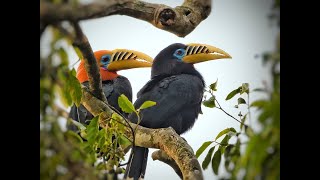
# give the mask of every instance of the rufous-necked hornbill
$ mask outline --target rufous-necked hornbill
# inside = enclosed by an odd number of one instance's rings
[[[147,67],[151,67],[153,59],[149,56],[143,53],[137,51],[124,49],[116,49],[111,51],[107,50],[103,50],[95,51],[94,55],[100,68],[100,76],[102,80],[102,88],[105,95],[109,104],[117,110],[126,117],[129,115],[121,111],[118,105],[118,97],[122,94],[126,95],[131,102],[132,100],[132,88],[129,80],[125,77],[117,74],[117,71],[134,68]],[[93,115],[82,105],[79,106],[73,105],[70,110],[69,117],[83,124],[88,124],[93,117]],[[86,72],[83,59],[81,61],[78,67],[76,76],[80,83],[86,86],[89,85],[87,72]],[[68,128],[71,130],[77,131],[76,126],[72,124]]]
[[[156,105],[140,111],[140,125],[149,128],[161,128],[172,127],[179,135],[192,128],[201,110],[201,106],[205,85],[203,77],[195,68],[193,64],[206,61],[224,58],[232,58],[229,54],[222,50],[212,46],[203,44],[188,44],[186,45],[177,43],[169,46],[162,50],[154,59],[151,71],[151,78],[143,88],[137,93],[137,99],[134,104],[136,108],[140,107],[142,103],[148,100],[155,101]],[[143,147],[133,146],[124,177],[136,180],[140,178],[144,178],[147,161],[148,149]],[[137,117],[134,113],[129,115],[129,120],[137,124]]]

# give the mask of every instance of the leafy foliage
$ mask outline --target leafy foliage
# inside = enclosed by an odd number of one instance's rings
[[[115,113],[109,118],[103,118],[103,114],[93,118],[88,125],[82,124],[78,122],[68,119],[66,123],[73,123],[80,130],[79,134],[69,130],[63,130],[63,125],[59,124],[58,118],[66,118],[68,113],[58,106],[55,99],[59,98],[66,108],[74,104],[79,107],[81,101],[82,95],[81,85],[76,77],[76,73],[75,69],[69,66],[69,58],[65,48],[65,44],[72,45],[56,28],[48,27],[48,31],[51,31],[53,37],[50,44],[50,51],[48,57],[42,57],[40,61],[40,165],[40,179],[113,179],[117,178],[117,174],[123,173],[124,169],[120,167],[120,163],[124,160],[125,150],[132,142],[126,137],[125,132],[128,128],[126,123],[119,115]],[[138,112],[128,98],[123,95],[119,96],[119,105],[125,113]],[[139,108],[142,109],[148,108],[156,104],[155,102],[147,101]],[[81,59],[82,53],[77,48],[73,48]]]
[[[79,134],[71,131],[66,131],[62,129],[58,119],[66,117],[67,112],[66,112],[55,103],[58,96],[67,108],[74,103],[79,106],[82,94],[81,90],[81,86],[75,75],[76,75],[75,70],[69,68],[69,59],[64,44],[65,40],[60,32],[54,28],[48,27],[48,32],[51,32],[52,38],[50,45],[50,51],[48,55],[40,58],[40,165],[40,179],[102,179],[105,175],[97,170],[92,164],[96,163],[97,157],[95,153],[89,153],[87,152],[93,148],[88,148],[87,143]],[[81,135],[87,136],[86,127],[76,122],[72,122],[75,124],[81,129]]]
[[[229,93],[225,100],[230,100],[238,94],[242,96],[246,94],[247,99],[240,97],[237,100],[236,109],[241,104],[242,104],[248,107],[248,111],[243,116],[240,110],[239,114],[240,130],[236,132],[235,128],[227,128],[223,130],[216,136],[215,140],[219,139],[221,136],[225,135],[224,139],[220,142],[212,141],[205,142],[197,151],[198,158],[206,148],[207,148],[214,142],[216,143],[208,152],[202,164],[203,169],[206,169],[211,158],[212,168],[214,174],[219,175],[218,173],[220,164],[223,163],[228,176],[220,178],[225,179],[280,179],[280,71],[279,67],[280,63],[280,43],[279,36],[276,41],[276,50],[273,52],[267,52],[263,54],[263,63],[271,65],[270,67],[272,79],[272,90],[266,87],[256,88],[251,91],[248,83],[244,83],[240,86]],[[256,122],[261,126],[261,130],[257,131],[246,125],[244,125],[249,116],[250,119],[250,109],[254,109],[260,110]],[[268,95],[268,99],[259,99],[249,104],[249,92],[264,93]],[[276,11],[280,8],[280,1],[276,1],[273,10]],[[216,98],[213,92],[209,90],[211,97],[208,99]],[[219,146],[212,158],[211,157],[216,145]],[[234,138],[236,139],[235,143],[229,143],[230,138]],[[278,17],[278,13],[274,13],[271,19]],[[208,107],[208,100],[202,103]],[[223,162],[221,156],[225,156]],[[229,114],[226,115],[236,118]],[[239,138],[240,135],[245,138]],[[247,139],[244,143],[243,139]],[[217,107],[222,110],[220,106]]]

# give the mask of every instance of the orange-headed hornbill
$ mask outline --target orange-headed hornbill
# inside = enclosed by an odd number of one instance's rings
[[[108,101],[108,103],[116,109],[126,117],[128,117],[126,113],[122,112],[118,105],[118,97],[122,94],[126,95],[131,102],[132,100],[132,89],[129,80],[125,77],[117,74],[117,71],[122,70],[134,68],[145,67],[151,67],[153,59],[147,55],[143,53],[137,51],[122,49],[116,49],[111,51],[107,50],[101,50],[94,52],[95,57],[100,68],[100,74],[102,81],[102,88],[105,95]],[[78,108],[74,105],[70,109],[69,117],[83,124],[88,124],[93,117],[93,115],[81,104]],[[87,72],[86,72],[83,59],[81,61],[77,70],[77,78],[82,84],[87,86],[89,85]],[[77,128],[73,125],[67,127],[72,130],[77,131]]]
[[[201,110],[201,106],[205,85],[203,77],[195,68],[193,64],[206,61],[224,58],[231,58],[230,55],[222,50],[212,46],[203,44],[188,44],[186,45],[178,43],[169,46],[164,49],[155,57],[152,65],[151,78],[143,88],[137,93],[137,99],[134,104],[136,108],[140,107],[142,103],[148,100],[155,101],[157,105],[140,111],[140,125],[150,128],[161,128],[172,127],[179,135],[190,129],[194,124]],[[124,177],[136,180],[139,178],[144,178],[147,161],[148,149],[142,147],[134,146],[132,149],[133,154],[131,153]],[[129,118],[132,122],[137,123],[137,117],[134,113],[129,115]]]

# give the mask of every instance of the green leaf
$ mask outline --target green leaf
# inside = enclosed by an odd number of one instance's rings
[[[212,168],[214,172],[214,174],[218,175],[218,171],[221,160],[221,151],[219,148],[214,154],[213,158],[212,159]]]
[[[106,130],[105,129],[101,129],[98,134],[99,141],[98,141],[100,149],[100,151],[101,151],[103,147],[106,143],[106,137],[105,139]]]
[[[76,127],[80,130],[85,130],[86,128],[83,124],[79,122],[72,119],[70,119],[71,122],[76,126],[78,126]]]
[[[118,102],[119,106],[122,110],[123,111],[127,113],[131,113],[136,111],[133,105],[129,100],[124,94],[121,94],[118,99]]]
[[[208,153],[205,158],[203,162],[202,163],[202,167],[204,170],[207,169],[208,166],[211,160],[212,154],[215,148],[215,146],[213,146],[208,152]]]
[[[73,67],[70,71],[70,74],[75,77],[76,77],[76,71]]]
[[[233,128],[227,128],[223,130],[217,135],[218,136],[214,139],[216,140],[223,135],[231,131],[232,132],[236,133],[236,130]]]
[[[252,102],[250,106],[251,107],[257,107],[259,109],[264,107],[268,102],[269,101],[263,100],[259,100]]]
[[[215,97],[213,96],[208,99],[210,100],[207,100],[203,101],[203,105],[207,107],[212,108],[216,107],[215,101]]]
[[[157,104],[155,103],[157,102],[151,101],[145,101],[140,107],[139,109],[141,110],[144,109],[151,107]]]
[[[245,133],[249,136],[247,137],[251,137],[255,135],[254,131],[252,130],[253,129],[248,126],[245,127]]]
[[[226,146],[230,145],[228,143],[229,141],[232,136],[227,134],[224,138],[220,143],[219,149],[221,150],[221,154],[223,154],[225,150]]]
[[[243,83],[241,87],[240,94],[246,93],[249,94],[249,84],[247,83]]]
[[[217,91],[216,86],[217,88],[217,84],[218,80],[217,78],[216,82],[215,82],[210,85],[210,89],[214,91]]]
[[[60,66],[68,65],[68,56],[64,48],[60,47],[58,50],[59,55],[61,60],[61,65]]]
[[[233,144],[229,144],[225,149],[224,156],[226,158],[228,158],[229,155],[233,155],[229,152],[231,152],[231,149],[235,146]]]
[[[76,139],[77,141],[82,143],[83,141],[83,139],[76,133],[74,131],[68,130],[67,132],[66,130],[66,135],[71,139]]]
[[[112,119],[116,120],[120,120],[122,118],[119,114],[115,113],[113,113],[111,117]]]
[[[98,125],[99,116],[97,116],[92,119],[87,127],[87,139],[89,143],[90,144],[92,145],[93,144],[95,140],[98,135],[99,129],[99,123]]]
[[[131,144],[131,143],[124,135],[120,135],[119,138],[119,143],[124,146],[127,146]]]
[[[246,102],[243,98],[239,97],[238,100],[238,105],[241,104],[246,104]]]
[[[226,135],[223,140],[222,140],[220,144],[223,146],[227,146],[230,138],[232,137],[228,135]],[[221,147],[222,146],[218,147],[221,148]]]
[[[208,142],[204,142],[201,146],[196,152],[196,157],[198,158],[203,152],[212,142],[213,141],[206,141]]]
[[[64,86],[60,87],[62,86],[59,86],[59,92],[61,96],[61,99],[64,105],[67,106],[71,106],[72,104],[72,98],[70,92],[70,84],[68,83],[64,83]]]
[[[82,96],[82,92],[81,85],[79,81],[73,74],[75,74],[75,70],[73,68],[70,72],[70,76],[68,84],[69,82],[70,86],[70,95],[72,100],[76,105],[78,108],[80,105],[80,104]]]
[[[240,147],[241,143],[240,144],[240,139],[238,138],[236,143],[234,151],[234,155],[240,156],[241,155],[240,151]]]
[[[78,48],[74,46],[73,47],[74,49],[79,58],[80,59],[84,59],[82,53],[79,48]]]
[[[228,100],[232,98],[237,94],[240,93],[240,87],[232,91],[227,95],[226,100]]]

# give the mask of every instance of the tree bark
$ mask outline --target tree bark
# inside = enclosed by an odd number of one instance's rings
[[[184,37],[190,33],[204,20],[208,17],[211,11],[211,0],[186,0],[179,6],[172,8],[163,4],[148,3],[146,2],[134,0],[106,0],[104,1],[95,2],[88,4],[70,4],[72,3],[55,4],[44,1],[40,1],[40,22],[46,24],[50,24],[65,20],[73,22],[83,20],[115,15],[125,15],[146,21],[158,28],[172,33],[180,37]]]

